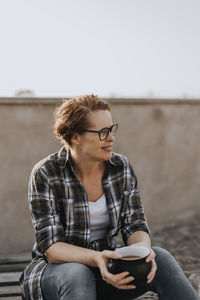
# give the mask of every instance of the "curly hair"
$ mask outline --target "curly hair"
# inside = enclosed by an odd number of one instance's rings
[[[101,99],[96,95],[90,94],[92,95],[87,95],[81,96],[64,101],[61,105],[56,108],[55,113],[54,132],[57,137],[62,143],[70,145],[72,144],[71,141],[74,133],[83,134],[82,130],[87,129],[90,125],[87,117],[89,112],[93,111],[102,110],[106,110],[110,111],[111,109],[110,104]]]

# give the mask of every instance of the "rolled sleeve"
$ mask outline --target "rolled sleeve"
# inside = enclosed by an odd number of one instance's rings
[[[133,172],[132,168],[131,171],[131,185],[130,190],[126,192],[124,202],[125,200],[125,208],[123,214],[121,230],[122,235],[124,243],[127,244],[128,237],[133,233],[137,231],[144,231],[148,233],[149,234],[150,232],[145,215],[144,214],[144,209],[141,203],[140,198],[139,192],[137,188],[137,179]]]
[[[54,243],[60,241],[64,241],[64,229],[60,221],[60,217],[58,212],[58,208],[54,197],[53,192],[48,181],[48,178],[43,169],[39,169],[32,172],[29,182],[29,187],[28,194],[30,210],[31,211],[32,221],[35,231],[38,250],[43,252]]]

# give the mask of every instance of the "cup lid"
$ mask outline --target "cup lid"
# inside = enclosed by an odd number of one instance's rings
[[[120,257],[133,256],[138,256],[142,258],[145,257],[150,254],[150,249],[146,248],[147,247],[132,244],[132,245],[119,248],[115,250],[116,253],[120,255],[122,256]]]

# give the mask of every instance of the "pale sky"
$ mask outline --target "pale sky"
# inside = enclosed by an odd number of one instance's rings
[[[88,93],[93,93],[101,96],[142,97],[148,96],[165,97],[193,97],[200,98],[200,0],[0,0],[0,96],[13,96],[18,89],[32,89],[37,96],[75,96]]]

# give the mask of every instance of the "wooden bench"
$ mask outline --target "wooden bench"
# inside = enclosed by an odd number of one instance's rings
[[[0,298],[4,298],[5,299],[7,298],[11,300],[17,299],[21,299],[21,289],[19,281],[19,279],[23,270],[30,260],[30,257],[14,256],[16,257],[11,256],[13,257],[5,258],[0,258]]]

